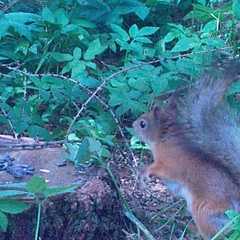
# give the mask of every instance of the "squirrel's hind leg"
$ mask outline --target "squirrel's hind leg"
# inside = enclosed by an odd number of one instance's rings
[[[230,220],[227,215],[226,215],[224,210],[220,211],[219,209],[215,210],[214,206],[208,206],[207,202],[201,201],[197,206],[196,201],[193,201],[192,211],[192,215],[194,219],[195,224],[196,224],[199,231],[205,240],[211,239],[219,230],[227,224]],[[223,234],[216,239],[224,239]],[[225,234],[231,229],[227,229],[224,233]]]

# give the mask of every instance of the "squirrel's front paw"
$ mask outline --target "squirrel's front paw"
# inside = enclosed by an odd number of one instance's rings
[[[139,188],[143,190],[147,188],[147,186],[146,182],[150,181],[150,175],[147,170],[149,169],[146,167],[139,167],[135,170],[137,170],[139,181]]]

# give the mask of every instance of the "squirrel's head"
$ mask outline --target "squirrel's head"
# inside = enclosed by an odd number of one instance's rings
[[[147,144],[152,148],[154,145],[161,141],[163,141],[172,136],[170,135],[173,134],[176,129],[176,124],[178,124],[177,115],[178,113],[176,103],[172,100],[171,100],[165,109],[161,109],[161,107],[157,105],[154,106],[153,110],[148,113],[141,115],[133,124],[133,126],[136,136],[138,136],[140,140],[144,141]]]

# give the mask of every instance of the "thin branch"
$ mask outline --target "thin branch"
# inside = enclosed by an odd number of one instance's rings
[[[10,8],[18,2],[20,1],[18,0],[14,0],[8,4],[1,9],[2,12],[4,13]]]
[[[7,114],[3,108],[1,106],[1,110],[6,118],[10,126],[10,128],[11,128],[15,138],[17,137],[17,133],[15,132],[14,127],[11,122]]]
[[[21,150],[24,149],[28,149],[28,150],[41,148],[52,147],[57,147],[63,145],[65,142],[65,140],[53,141],[48,142],[40,141],[42,142],[33,141],[35,142],[30,142],[19,139],[13,139],[1,138],[1,135],[0,137],[0,149],[12,149],[17,150],[17,149]],[[68,143],[76,143],[81,142],[81,140],[68,140]]]

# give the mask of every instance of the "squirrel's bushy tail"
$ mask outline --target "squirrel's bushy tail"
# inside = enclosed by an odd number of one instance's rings
[[[207,74],[199,83],[189,90],[184,106],[181,109],[180,114],[185,121],[187,136],[192,143],[197,147],[199,147],[211,156],[216,156],[217,158],[228,162],[236,167],[240,174],[240,126],[239,124],[240,120],[237,115],[229,106],[225,97],[225,95],[232,82],[235,81],[240,70],[240,65],[235,63],[226,68],[225,67],[216,74]]]

